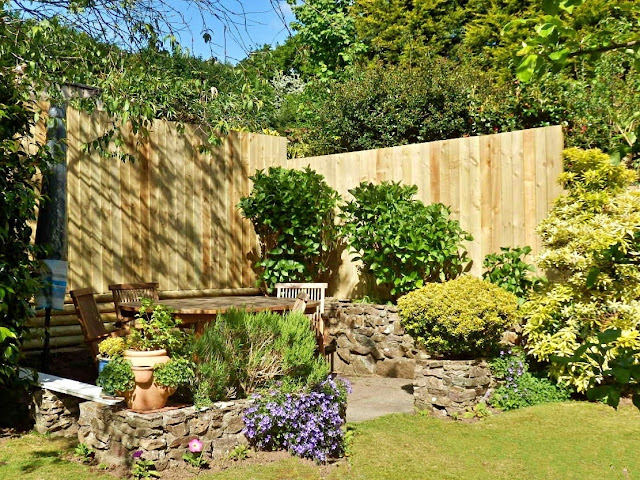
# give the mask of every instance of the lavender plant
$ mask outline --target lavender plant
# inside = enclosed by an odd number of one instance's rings
[[[350,389],[350,385],[346,380],[338,378],[328,378],[313,389],[299,393],[287,393],[277,390],[271,390],[262,394],[254,395],[254,404],[245,411],[244,416],[245,427],[243,431],[250,443],[260,449],[267,450],[286,449],[294,455],[304,458],[309,458],[324,464],[329,458],[341,456],[344,451],[344,435],[343,426],[345,422],[346,404],[346,396]]]
[[[506,410],[510,410],[544,403],[565,401],[570,398],[570,389],[562,385],[557,385],[546,378],[537,376],[530,372],[526,357],[523,351],[518,349],[509,349],[500,352],[500,356],[494,359],[491,364],[492,373],[502,383],[494,392],[489,403],[494,407]]]

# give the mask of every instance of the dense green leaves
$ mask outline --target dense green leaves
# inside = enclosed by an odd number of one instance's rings
[[[543,281],[541,278],[533,276],[531,272],[535,272],[535,267],[524,260],[527,255],[531,253],[531,247],[526,246],[524,247],[501,247],[501,252],[487,255],[484,260],[483,265],[485,269],[483,273],[483,278],[495,284],[516,295],[520,303],[524,301],[528,295],[538,285]]]
[[[494,354],[504,331],[516,324],[516,297],[497,286],[474,277],[465,275],[456,279],[442,283],[431,283],[402,297],[397,301],[403,328],[431,353],[443,356],[470,358]]]
[[[258,270],[260,283],[270,290],[277,282],[309,281],[316,280],[328,269],[328,257],[338,241],[334,217],[339,198],[338,193],[326,184],[322,176],[309,168],[300,171],[278,167],[272,167],[266,172],[259,170],[251,177],[253,188],[249,196],[242,198],[239,206],[244,216],[252,222],[261,243],[260,258],[254,263]]]
[[[603,370],[611,367],[618,353],[627,348],[640,350],[640,272],[638,258],[640,254],[640,194],[627,188],[636,179],[636,173],[621,165],[612,165],[607,155],[597,150],[585,151],[570,148],[564,152],[565,172],[559,177],[568,192],[557,199],[549,215],[537,228],[542,237],[543,247],[538,260],[539,267],[549,272],[550,282],[521,307],[527,322],[524,328],[529,353],[542,362],[551,360],[550,372],[552,376],[583,391],[603,382]],[[595,342],[602,343],[612,342],[612,348],[602,352],[592,352],[584,346]],[[558,357],[583,356],[583,361],[570,363],[557,361]],[[600,332],[607,329],[620,329],[620,335],[615,339]]]
[[[385,287],[393,298],[420,287],[426,282],[443,281],[456,277],[470,265],[462,242],[472,240],[471,236],[462,230],[458,221],[449,218],[449,209],[440,203],[427,206],[413,198],[417,191],[417,186],[406,186],[399,183],[385,182],[379,185],[364,182],[348,192],[355,198],[344,206],[342,216],[344,220],[343,231],[356,260],[361,260],[365,269],[373,275],[377,284]]]
[[[31,241],[37,203],[42,200],[38,194],[36,174],[47,171],[50,165],[49,157],[44,149],[29,144],[31,138],[29,131],[35,120],[35,115],[29,108],[30,91],[28,82],[15,68],[15,59],[1,51],[0,60],[0,398],[10,393],[19,382],[17,366],[26,322],[34,312],[29,303],[39,287],[36,274],[39,264],[34,260],[37,252]],[[0,17],[0,39],[9,34],[7,19]]]

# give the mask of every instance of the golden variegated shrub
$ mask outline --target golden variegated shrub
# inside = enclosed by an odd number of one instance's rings
[[[550,281],[544,289],[531,297],[523,306],[522,313],[527,322],[524,328],[528,352],[541,361],[549,361],[552,355],[569,356],[581,345],[588,341],[594,341],[598,333],[608,328],[619,328],[623,332],[618,341],[620,345],[640,347],[640,203],[640,192],[627,188],[636,180],[636,173],[621,165],[612,165],[607,155],[598,150],[582,150],[574,148],[563,151],[565,171],[559,179],[568,192],[557,199],[547,218],[537,228],[542,238],[543,246],[537,265],[548,272]],[[584,391],[596,373],[586,365],[560,365],[552,363],[550,372],[553,377]]]
[[[471,276],[462,276],[457,279],[442,283],[431,283],[402,297],[398,301],[399,312],[405,331],[413,337],[430,352],[445,356],[472,358],[493,353],[504,331],[514,324],[516,320],[517,299],[514,295],[491,283]]]

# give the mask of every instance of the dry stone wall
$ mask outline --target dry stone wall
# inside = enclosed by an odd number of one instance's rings
[[[329,299],[326,304],[324,316],[329,326],[330,339],[335,340],[337,347],[335,358],[335,372],[348,375],[373,375],[413,379],[415,375],[416,362],[429,357],[418,349],[412,337],[405,333],[401,325],[396,306],[355,303],[345,300]]]
[[[414,382],[414,404],[417,410],[428,410],[437,415],[445,416],[463,412],[486,399],[495,383],[488,364],[482,360],[432,360],[425,360],[419,367]]]
[[[73,396],[55,392],[44,389],[36,389],[33,393],[33,400],[32,407],[33,417],[35,422],[34,427],[37,432],[43,434],[47,433],[56,436],[76,437],[78,429],[79,405],[83,400]]]
[[[203,410],[197,410],[194,406],[154,413],[141,414],[124,409],[116,410],[111,407],[92,402],[81,403],[78,437],[79,441],[86,444],[95,451],[96,458],[99,462],[114,465],[130,465],[133,453],[138,450],[143,450],[143,459],[152,460],[159,471],[169,467],[184,465],[183,455],[188,452],[188,442],[197,437],[204,445],[202,456],[207,459],[221,458],[238,445],[248,443],[242,431],[244,424],[242,415],[251,400],[236,400],[224,402],[218,402]]]

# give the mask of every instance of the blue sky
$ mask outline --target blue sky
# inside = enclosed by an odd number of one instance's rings
[[[195,7],[186,8],[181,11],[190,28],[180,33],[180,42],[197,56],[207,59],[214,55],[219,61],[229,61],[234,63],[246,57],[248,52],[266,44],[274,45],[283,42],[289,34],[288,24],[295,19],[286,0],[220,0],[220,7],[227,10],[226,30],[222,21],[209,14],[203,19],[200,13]],[[209,29],[212,39],[208,45],[202,38],[203,29],[203,20]]]

